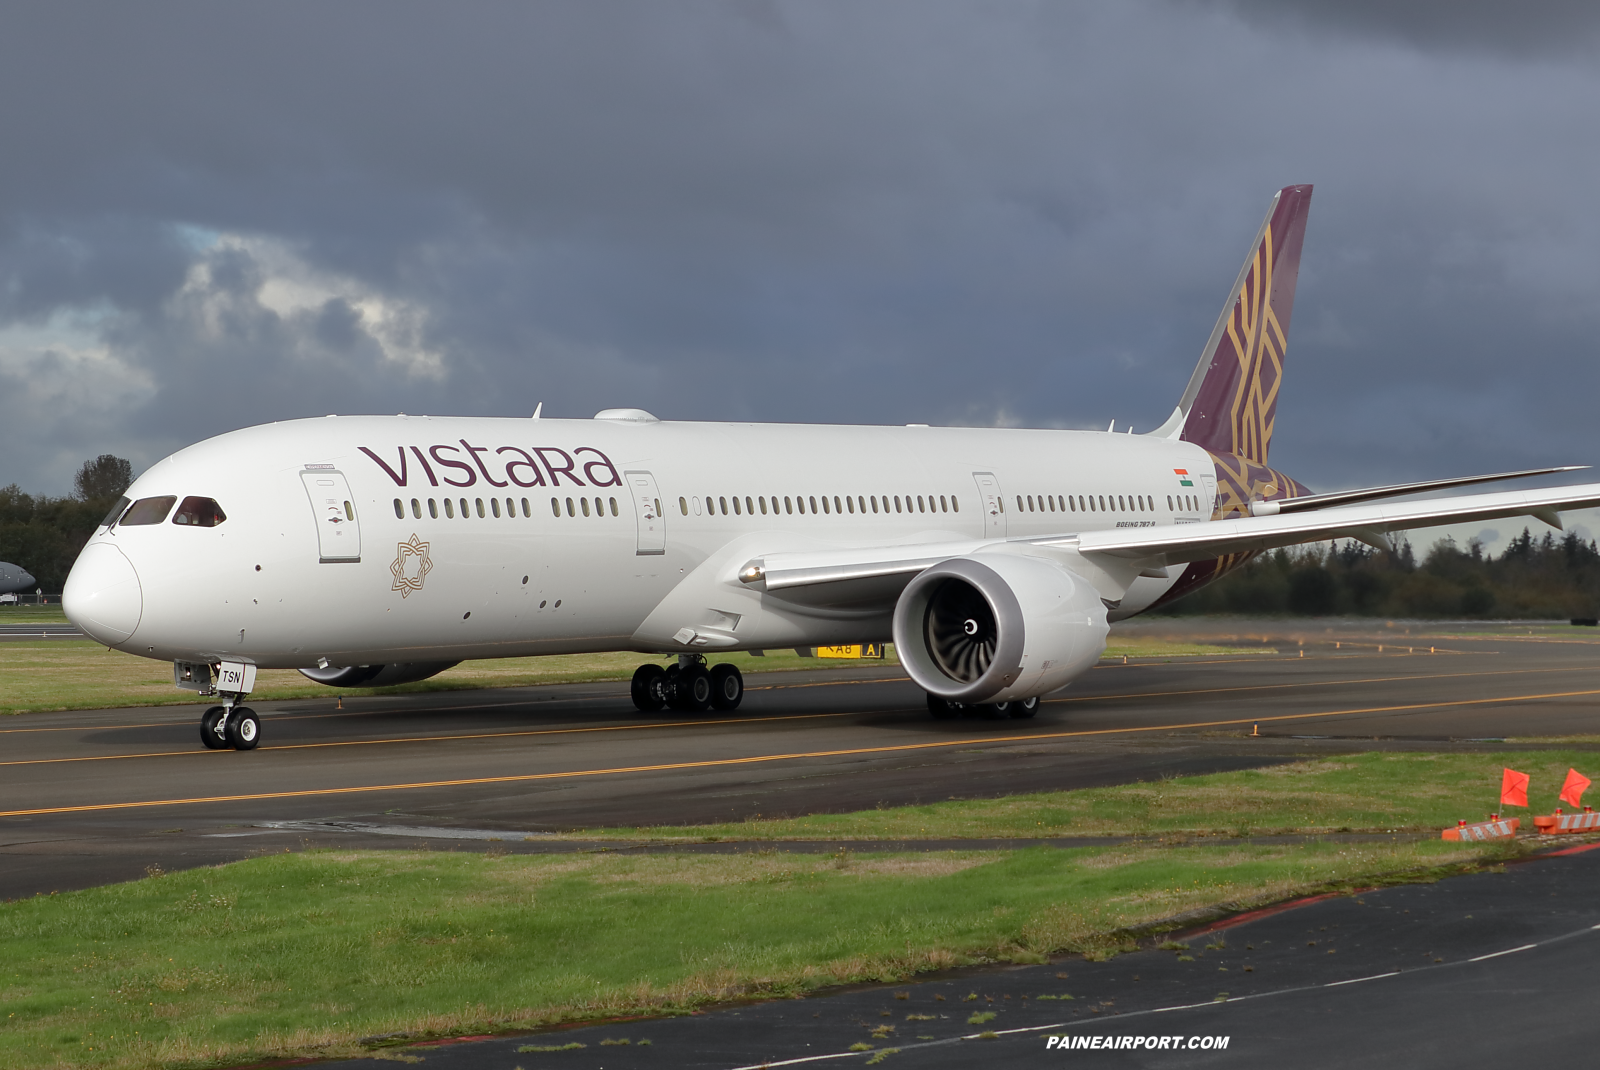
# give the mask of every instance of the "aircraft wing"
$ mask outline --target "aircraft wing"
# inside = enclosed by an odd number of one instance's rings
[[[1564,487],[1455,496],[1411,502],[1373,502],[1277,516],[1256,516],[1195,524],[1086,532],[1075,537],[1078,552],[1134,559],[1162,559],[1162,563],[1174,564],[1335,538],[1353,538],[1381,544],[1386,533],[1407,529],[1476,522],[1518,516],[1533,516],[1560,528],[1559,512],[1600,506],[1600,483]],[[1048,540],[1063,545],[1066,540]]]
[[[1353,538],[1388,549],[1386,533],[1415,528],[1484,521],[1517,516],[1533,516],[1560,528],[1560,511],[1600,507],[1600,483],[1534,490],[1465,495],[1410,502],[1376,502],[1271,516],[1254,516],[1218,521],[1000,539],[975,539],[774,553],[750,560],[738,573],[741,582],[796,602],[839,608],[877,604],[895,597],[913,575],[941,561],[995,548],[1035,546],[1119,559],[1138,570],[1336,538]]]

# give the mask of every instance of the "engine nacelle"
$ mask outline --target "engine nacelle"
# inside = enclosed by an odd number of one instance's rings
[[[918,574],[902,593],[893,616],[893,635],[899,659],[913,680],[928,692],[952,702],[985,703],[1040,696],[1057,689],[1094,664],[1104,650],[1108,629],[1105,606],[1096,590],[1084,579],[1044,559],[1000,553],[950,559]]]
[[[460,663],[459,661],[445,662],[418,662],[305,669],[299,670],[303,675],[317,683],[337,687],[379,687],[413,682],[429,678]]]

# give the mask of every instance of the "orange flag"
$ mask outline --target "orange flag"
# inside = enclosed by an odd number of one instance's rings
[[[1574,770],[1570,768],[1559,796],[1560,800],[1568,803],[1574,807],[1580,806],[1582,793],[1591,785],[1591,780]]]
[[[1529,775],[1507,768],[1503,772],[1501,803],[1505,805],[1528,807],[1527,790],[1529,782]]]

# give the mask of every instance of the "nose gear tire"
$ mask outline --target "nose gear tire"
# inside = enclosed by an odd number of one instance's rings
[[[261,730],[259,719],[253,710],[246,707],[236,707],[228,719],[227,728],[228,744],[237,750],[254,750],[259,743]]]
[[[226,749],[229,745],[225,735],[218,730],[221,721],[226,711],[224,706],[215,706],[208,709],[202,716],[200,720],[200,737],[204,746],[209,749]]]

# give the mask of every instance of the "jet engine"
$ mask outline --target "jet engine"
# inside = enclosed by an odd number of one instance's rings
[[[303,669],[298,670],[306,677],[320,684],[337,687],[379,687],[414,682],[431,677],[456,665],[459,661],[444,662],[418,662]]]
[[[894,610],[893,635],[898,656],[912,679],[929,693],[949,701],[967,704],[1008,701],[1043,695],[1057,689],[1094,664],[1104,649],[1108,629],[1105,606],[1098,593],[1086,580],[1047,560],[1011,554],[985,554],[947,560],[918,574],[904,590]]]

